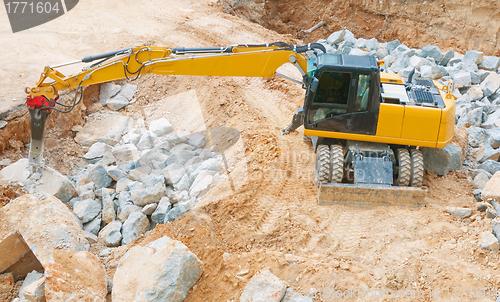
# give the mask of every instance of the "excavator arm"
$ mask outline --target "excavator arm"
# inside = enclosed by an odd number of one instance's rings
[[[103,83],[126,78],[132,81],[143,74],[151,73],[162,75],[238,76],[251,77],[273,77],[280,66],[288,62],[294,64],[302,74],[304,78],[302,84],[306,85],[307,73],[307,61],[303,53],[309,50],[319,50],[326,52],[324,46],[314,43],[303,46],[295,46],[280,42],[270,44],[256,45],[240,45],[225,47],[197,48],[175,48],[140,46],[116,51],[99,55],[86,57],[81,60],[55,66],[47,66],[41,75],[40,79],[34,87],[27,87],[24,91],[28,94],[27,105],[30,111],[31,123],[31,140],[29,160],[31,164],[37,165],[42,161],[43,143],[45,128],[45,120],[53,109],[62,112],[70,112],[81,100],[83,87],[94,84]],[[82,72],[67,77],[55,68],[78,63],[88,63],[98,61],[84,68]],[[76,88],[76,93],[72,104],[63,104],[58,101],[60,91]]]

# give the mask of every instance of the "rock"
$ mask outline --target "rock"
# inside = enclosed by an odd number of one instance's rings
[[[46,301],[45,296],[45,277],[43,277],[36,280],[24,288],[23,289],[22,298],[23,298],[31,302],[42,302]],[[20,295],[21,297],[21,292]]]
[[[487,209],[492,207],[491,204],[483,202],[483,203],[480,204],[477,208],[478,211],[481,212],[485,212]]]
[[[460,147],[459,147],[454,144],[450,144],[441,149],[431,148],[422,148],[422,150],[424,161],[424,168],[435,173],[439,175],[444,175],[451,171],[461,169],[461,156],[462,156]]]
[[[344,37],[346,33],[346,30],[343,30],[335,32],[328,37],[327,42],[328,44],[333,45],[339,44],[340,42],[344,41]]]
[[[171,185],[175,183],[180,182],[179,181],[185,173],[185,169],[183,165],[177,163],[173,163],[162,170],[166,183]]]
[[[500,162],[495,161],[491,160],[486,160],[485,162],[477,166],[477,169],[482,169],[488,172],[493,175],[498,171],[500,170]]]
[[[125,83],[121,88],[121,89],[118,94],[124,97],[129,101],[131,101],[133,97],[137,90],[137,85],[134,85],[129,83]]]
[[[499,250],[500,246],[499,241],[491,232],[488,231],[481,233],[480,238],[478,244],[481,248],[487,249],[495,252]]]
[[[487,140],[488,135],[487,134],[486,130],[478,127],[472,126],[468,128],[467,127],[468,133],[468,142],[471,147],[476,148],[477,148],[484,144]]]
[[[388,42],[386,46],[386,50],[390,53],[400,45],[402,44],[397,40],[393,40],[393,41]]]
[[[93,220],[83,225],[83,230],[97,236],[99,232],[101,224],[102,218],[101,220],[101,215],[97,215]]]
[[[482,163],[487,160],[492,160],[496,161],[499,159],[500,155],[500,150],[496,149],[494,149],[489,145],[483,145],[475,154],[475,156],[476,160],[480,163]]]
[[[193,133],[195,134],[191,135],[188,141],[188,144],[196,148],[200,148],[204,147],[206,143],[206,139],[204,135],[197,133]]]
[[[163,140],[164,142],[168,142],[171,146],[182,143],[186,143],[188,140],[187,136],[188,134],[184,132],[174,132],[164,137]]]
[[[153,204],[149,204],[145,206],[144,206],[141,212],[146,215],[148,216],[153,214],[155,211],[158,205],[157,203],[151,203]]]
[[[79,144],[86,146],[90,146],[97,142],[103,142],[114,147],[120,140],[122,135],[126,128],[130,126],[131,118],[115,113],[108,112],[110,113],[97,113],[92,116],[89,116],[89,119],[81,131],[79,131],[75,137],[75,141]]]
[[[474,188],[482,190],[485,186],[489,178],[487,174],[483,172],[481,172],[477,174],[473,181],[473,184]]]
[[[108,189],[102,189],[102,221],[107,224],[116,219],[115,204]]]
[[[500,110],[496,110],[495,112],[489,115],[482,125],[483,128],[490,129],[495,129],[499,127],[500,125]]]
[[[117,95],[106,102],[107,107],[112,110],[117,111],[129,105],[129,100],[124,96],[120,94],[119,94]]]
[[[167,214],[170,210],[172,206],[170,202],[169,203],[169,198],[164,196],[165,197],[162,197],[158,205],[155,210],[152,214],[151,216],[151,220],[156,224],[163,224],[165,220],[165,218]]]
[[[141,151],[152,149],[155,145],[156,140],[157,136],[151,131],[143,131],[143,132],[139,141],[137,144],[137,149]]]
[[[452,207],[448,207],[447,206],[446,211],[453,216],[459,217],[463,219],[471,216],[473,212],[473,209],[467,208],[460,208]]]
[[[149,175],[141,175],[140,179],[142,183],[143,182],[146,187],[152,187],[158,184],[163,185],[165,184],[165,178],[162,174],[158,175],[151,174]]]
[[[449,61],[454,57],[454,51],[450,50],[449,50],[445,53],[444,54],[442,60],[438,63],[443,66],[444,66],[448,65]]]
[[[137,145],[138,141],[139,142],[141,135],[139,131],[139,133],[135,133],[135,132],[128,130],[130,131],[126,134],[122,136],[120,143],[123,144],[130,144]]]
[[[121,230],[122,228],[122,223],[116,220],[111,222],[107,225],[99,232],[98,236],[99,240],[104,241],[105,245],[108,247],[116,247],[120,245],[122,238]]]
[[[404,55],[399,56],[390,67],[394,71],[392,72],[398,73],[402,72],[405,69],[410,66],[410,61],[408,55],[404,54]]]
[[[203,265],[200,260],[181,243],[165,236],[152,242],[145,246],[133,246],[122,258],[113,279],[112,301],[141,301],[146,300],[152,302],[168,301],[173,302],[179,302],[183,301],[191,288],[198,280],[202,273]]]
[[[92,243],[96,243],[98,239],[96,235],[87,231],[84,231],[84,235],[85,237],[88,241],[88,242],[92,244]]]
[[[196,197],[202,193],[208,191],[209,188],[213,181],[213,176],[208,171],[204,171],[199,174],[198,175],[193,183],[190,188],[190,195]]]
[[[111,83],[106,83],[101,85],[100,90],[99,100],[102,105],[105,106],[108,100],[117,95],[121,88],[121,87],[122,86]]]
[[[242,295],[240,297],[240,302],[280,302],[284,296],[286,291],[286,284],[274,275],[268,270],[264,270],[264,271],[260,273],[253,276],[243,291]]]
[[[91,167],[88,173],[89,178],[95,185],[96,190],[100,190],[102,188],[106,188],[110,186],[112,182],[112,178],[108,175],[106,168],[101,165],[98,164]]]
[[[128,204],[124,206],[120,206],[118,214],[118,219],[120,219],[122,221],[126,221],[131,213],[138,212],[140,213],[142,210],[142,208],[133,204]]]
[[[303,296],[289,288],[287,288],[284,296],[281,302],[313,302],[312,298],[311,297]]]
[[[113,167],[109,167],[106,169],[108,176],[110,176],[113,180],[118,181],[127,177],[127,174],[116,166],[111,166]]]
[[[158,183],[152,187],[148,187],[143,189],[135,190],[131,191],[131,196],[132,200],[135,205],[143,207],[149,204],[154,203],[158,203],[162,197],[165,193],[165,187],[162,183]]]
[[[426,66],[422,66],[420,70],[421,74],[421,77],[424,78],[434,79],[442,77],[442,75],[441,71],[437,66],[433,65],[424,65]]]
[[[188,190],[190,188],[191,182],[189,177],[185,174],[184,174],[178,182],[173,185],[174,189],[178,191]]]
[[[459,118],[457,125],[460,126],[464,126],[468,124],[473,124],[471,125],[479,126],[482,124],[483,120],[483,113],[484,113],[482,108],[475,108],[477,109],[470,110],[468,114],[466,114]]]
[[[473,191],[473,194],[477,202],[478,200],[478,202],[482,201],[482,191],[481,189],[477,189]]]
[[[380,48],[376,51],[376,57],[381,60],[385,57],[389,55],[389,53],[386,49]]]
[[[84,156],[85,159],[91,159],[103,157],[105,153],[109,153],[110,152],[112,147],[106,144],[101,142],[97,142],[90,147],[88,151]]]
[[[51,265],[54,251],[59,250],[76,251],[87,251],[89,248],[89,243],[85,238],[84,234],[77,221],[66,205],[56,198],[50,195],[34,194],[26,194],[15,199],[1,209],[0,214],[0,247],[1,251],[0,264],[4,260],[8,258],[8,247],[15,247],[22,250],[23,245],[20,243],[25,242],[27,247],[31,247],[33,253],[44,268]],[[8,240],[1,240],[14,232],[19,232],[23,237],[8,237],[15,239],[12,245],[2,245],[8,243]]]
[[[81,221],[84,225],[85,224],[89,222],[95,218],[101,211],[101,204],[98,202],[94,200],[90,199],[80,201],[76,202],[73,211]]]
[[[466,96],[468,102],[471,102],[481,100],[483,97],[483,92],[481,89],[479,85],[475,85],[471,87],[470,88],[465,95],[465,98]]]
[[[360,49],[354,48],[350,50],[349,55],[360,56],[366,56],[370,55],[370,52],[364,51]]]
[[[481,64],[483,60],[483,53],[475,50],[470,50],[472,51],[467,51],[463,58],[463,61],[466,62],[470,62],[476,64]]]
[[[138,153],[138,151],[135,145],[131,144],[126,144],[124,145],[120,145],[113,147],[111,152],[116,159],[117,165],[121,165],[127,162],[131,161],[136,160],[139,158]]]
[[[160,119],[152,121],[150,124],[149,129],[151,131],[158,137],[163,136],[173,131],[173,127],[172,126],[168,120],[164,118],[160,118]]]
[[[128,184],[132,182],[131,180],[127,178],[128,179],[119,179],[121,180],[117,181],[116,188],[116,192],[120,192],[123,191],[128,190]]]
[[[481,89],[482,89],[484,96],[488,97],[490,96],[497,91],[500,86],[500,75],[492,71],[480,85]]]
[[[443,55],[439,47],[437,46],[432,45],[428,45],[422,48],[422,56],[425,57],[430,57],[434,59],[436,63],[437,62],[441,62],[443,58]]]
[[[187,202],[178,202],[167,214],[163,223],[171,222],[174,221],[184,214],[190,210],[192,206],[190,201],[185,201]]]
[[[471,84],[471,77],[470,72],[459,72],[452,76],[455,86],[455,87],[459,88],[461,87],[470,86]]]
[[[171,204],[175,204],[179,202],[185,202],[189,200],[189,195],[187,191],[177,191],[171,190],[167,192],[167,195]]]
[[[45,267],[45,294],[47,301],[106,301],[106,273],[97,256],[89,252],[77,252],[55,251],[53,260],[51,264]]]
[[[44,192],[53,195],[65,203],[77,194],[75,188],[69,179],[53,169],[49,167],[43,167],[39,169],[39,172],[31,174],[28,159],[20,159],[20,160],[0,170],[0,180],[6,181],[17,182],[21,183],[29,189],[32,188],[34,192],[40,193]]]
[[[498,216],[492,220],[491,223],[492,227],[492,231],[496,238],[500,240],[500,217]]]
[[[498,216],[498,215],[495,209],[493,208],[488,207],[486,210],[486,218],[493,219]]]
[[[500,201],[500,172],[495,172],[492,177],[487,181],[483,191],[483,198],[486,200],[491,200]],[[492,162],[494,161],[485,161],[483,165],[488,162]]]
[[[19,291],[19,297],[22,299],[24,299],[25,288],[27,287],[36,281],[39,280],[43,279],[44,282],[44,274],[36,271],[31,271],[33,272],[28,273],[25,278],[21,287]]]
[[[483,60],[482,61],[479,65],[480,68],[489,69],[487,70],[497,71],[498,68],[500,64],[500,58],[493,56],[483,56]]]
[[[122,243],[123,245],[127,245],[139,236],[142,235],[148,231],[150,224],[147,216],[140,212],[131,212],[127,219],[123,224],[122,229],[122,234],[123,238]]]

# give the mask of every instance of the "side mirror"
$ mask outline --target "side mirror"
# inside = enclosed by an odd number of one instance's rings
[[[311,83],[309,87],[310,92],[315,93],[317,89],[319,84],[319,80],[315,77],[312,77],[312,79]]]

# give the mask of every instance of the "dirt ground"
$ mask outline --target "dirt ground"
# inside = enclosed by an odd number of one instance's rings
[[[255,273],[267,268],[297,291],[316,294],[315,301],[334,301],[327,295],[333,291],[353,288],[403,290],[418,292],[410,301],[431,301],[430,293],[438,291],[442,300],[453,301],[454,287],[467,287],[466,294],[458,301],[493,301],[493,298],[477,298],[480,294],[497,286],[500,277],[499,254],[480,249],[477,244],[479,233],[490,229],[490,220],[477,213],[465,220],[452,217],[444,211],[446,206],[476,207],[467,171],[457,171],[442,177],[426,173],[424,183],[429,189],[426,208],[377,207],[364,209],[342,206],[321,207],[317,205],[317,190],[312,181],[314,154],[311,148],[302,142],[301,130],[286,136],[278,134],[290,122],[293,113],[303,100],[303,90],[298,84],[282,79],[159,76],[147,75],[138,79],[136,101],[123,110],[123,114],[144,119],[146,126],[159,115],[175,120],[174,127],[196,131],[223,129],[221,137],[228,141],[225,155],[228,163],[227,179],[202,198],[194,209],[173,223],[158,226],[151,234],[141,237],[131,245],[115,249],[105,265],[111,277],[120,258],[132,245],[144,244],[165,235],[183,242],[204,262],[204,274],[184,301],[237,301],[244,287]],[[303,24],[282,29],[289,34],[281,34],[224,12],[225,8],[214,1],[130,1],[107,0],[96,2],[81,1],[70,13],[44,25],[12,35],[5,24],[0,24],[0,32],[7,53],[18,60],[7,61],[0,76],[1,98],[20,98],[24,87],[35,83],[44,66],[131,46],[150,43],[169,47],[220,46],[238,43],[262,43],[276,41],[303,43],[295,30],[304,28]],[[358,36],[360,19],[366,21],[364,37],[376,37],[382,40],[419,41],[414,37],[408,38],[414,27],[398,30],[391,24],[383,36],[377,31],[398,18],[370,14],[369,4],[352,6],[353,0],[340,5],[335,1],[312,3],[304,1],[312,11],[324,6],[323,14],[346,22],[328,28],[332,31],[346,26]],[[86,151],[71,140],[75,133],[53,115],[53,128],[48,133],[46,158],[49,165],[68,175],[85,163],[80,158]],[[87,113],[100,109],[93,92],[89,91],[84,105],[70,124],[83,124]],[[257,2],[280,11],[299,5],[298,1]],[[2,156],[14,159],[27,156],[24,147],[5,152]],[[429,41],[444,41],[448,36],[440,36],[442,28],[428,33]],[[450,45],[459,49],[474,46],[452,41]],[[419,1],[407,1],[408,8],[418,7]],[[284,72],[298,77],[294,70],[284,66]],[[315,34],[326,39],[329,33],[322,30]],[[191,104],[188,112],[176,102]],[[439,6],[440,1],[431,1],[428,6]],[[97,253],[103,248],[95,245],[92,250]],[[351,300],[365,301],[373,299],[364,297]],[[195,125],[185,121],[203,121]],[[393,11],[400,5],[394,2]]]

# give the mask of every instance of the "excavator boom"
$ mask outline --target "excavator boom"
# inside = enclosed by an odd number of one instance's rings
[[[35,87],[28,87],[24,90],[28,95],[27,104],[30,110],[32,135],[29,159],[32,165],[38,165],[42,160],[43,144],[46,119],[52,110],[63,112],[69,112],[80,102],[82,94],[82,88],[89,85],[103,83],[126,78],[130,80],[134,80],[141,75],[151,73],[161,75],[237,76],[252,77],[271,77],[275,75],[278,68],[285,63],[289,62],[294,64],[306,77],[307,61],[302,54],[309,50],[319,49],[325,53],[325,48],[320,44],[314,43],[303,46],[290,45],[282,42],[258,45],[240,45],[225,47],[195,48],[174,48],[142,46],[124,49],[99,55],[85,57],[81,60],[55,66],[46,66]],[[84,68],[82,72],[67,77],[55,68],[77,63],[89,63],[94,61],[98,62]],[[77,89],[73,104],[63,104],[58,102],[59,92],[73,88]],[[80,100],[76,97],[80,90]]]

